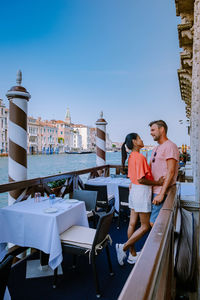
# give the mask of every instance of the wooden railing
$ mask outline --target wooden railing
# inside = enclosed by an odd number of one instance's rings
[[[174,271],[173,273],[174,266],[173,262],[174,258],[173,254],[174,228],[177,208],[176,193],[176,189],[174,185],[170,190],[164,204],[143,248],[140,256],[137,262],[129,276],[119,297],[119,300],[156,300],[173,299],[175,290],[174,281]]]
[[[27,180],[8,183],[0,185],[0,193],[8,192],[15,190],[21,190],[21,192],[17,200],[17,201],[26,200],[30,195],[33,196],[35,192],[42,192],[42,196],[45,192],[48,195],[54,191],[48,186],[48,183],[59,180],[65,179],[65,181],[61,188],[59,195],[62,197],[66,194],[73,192],[73,190],[79,186],[83,188],[83,183],[79,175],[89,174],[88,178],[93,178],[102,175],[107,177],[110,173],[110,169],[114,167],[116,174],[119,174],[121,166],[117,165],[105,165],[103,166],[95,167],[72,172],[62,173],[45,177],[41,177]]]

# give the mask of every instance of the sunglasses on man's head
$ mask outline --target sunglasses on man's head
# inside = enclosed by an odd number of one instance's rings
[[[157,152],[155,152],[153,156],[154,156],[152,160],[153,164],[155,162],[155,158],[157,154]]]

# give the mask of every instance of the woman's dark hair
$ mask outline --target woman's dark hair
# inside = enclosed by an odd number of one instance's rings
[[[122,166],[124,169],[126,158],[127,160],[127,153],[125,145],[126,145],[128,149],[132,150],[134,146],[132,141],[133,139],[136,140],[138,136],[138,134],[136,133],[131,133],[127,135],[125,139],[125,141],[122,145],[121,149],[122,161]]]

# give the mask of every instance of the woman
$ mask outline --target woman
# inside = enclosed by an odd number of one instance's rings
[[[149,223],[151,208],[152,185],[162,185],[164,181],[162,177],[157,181],[154,181],[151,171],[146,159],[143,155],[139,153],[140,149],[144,147],[143,142],[140,137],[137,133],[131,133],[126,136],[124,144],[122,146],[122,162],[123,168],[127,157],[127,149],[131,150],[128,161],[128,176],[131,180],[129,196],[129,208],[131,209],[130,220],[127,234],[129,238],[125,244],[116,244],[117,259],[120,265],[124,265],[124,260],[126,257],[126,252],[129,248],[129,254],[127,262],[131,264],[135,263],[138,257],[139,253],[136,253],[134,246],[135,242],[139,240],[150,228],[150,223]],[[139,215],[141,224],[140,228],[138,228],[135,232],[135,228],[137,221]]]

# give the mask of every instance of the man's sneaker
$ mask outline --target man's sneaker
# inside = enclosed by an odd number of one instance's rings
[[[129,252],[129,255],[127,261],[129,264],[135,264],[141,252],[140,250],[140,252],[136,252],[136,254],[138,255],[134,256]]]
[[[123,249],[123,246],[125,245],[121,244],[116,244],[116,250],[118,262],[121,266],[124,265],[124,260],[126,257],[126,253]]]

